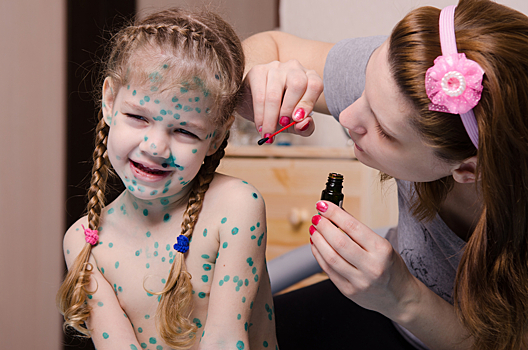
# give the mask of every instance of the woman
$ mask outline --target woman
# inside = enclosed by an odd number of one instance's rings
[[[390,231],[386,240],[378,236],[348,213],[327,202],[316,203],[319,214],[312,219],[312,253],[338,290],[353,302],[329,300],[336,295],[329,283],[276,298],[277,331],[280,348],[328,348],[403,349],[412,348],[449,349],[526,349],[528,310],[528,117],[528,18],[521,13],[487,0],[461,0],[459,4],[442,10],[425,7],[414,10],[397,24],[389,38],[379,37],[345,40],[336,45],[300,39],[283,33],[261,33],[247,39],[243,46],[248,59],[246,68],[247,102],[238,111],[253,121],[264,137],[271,133],[290,116],[298,122],[293,132],[308,137],[314,130],[313,120],[308,116],[311,111],[331,112],[348,131],[355,144],[358,160],[397,180],[400,212],[398,227]]]

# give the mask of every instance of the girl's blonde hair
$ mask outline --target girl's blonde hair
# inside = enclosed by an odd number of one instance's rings
[[[440,159],[455,163],[476,155],[477,161],[476,188],[483,196],[483,212],[468,242],[459,266],[455,286],[455,309],[474,340],[473,349],[486,350],[518,349],[526,345],[524,337],[528,328],[528,112],[528,17],[507,7],[488,0],[461,0],[456,8],[454,21],[458,51],[479,64],[485,71],[481,101],[474,109],[479,131],[479,150],[474,147],[467,134],[459,116],[428,110],[430,101],[425,90],[425,72],[441,53],[438,23],[440,12],[438,8],[424,7],[412,11],[395,27],[390,38],[389,59],[392,73],[401,91],[414,105],[417,111],[411,122],[427,143],[432,146]],[[414,184],[417,196],[414,205],[414,214],[421,219],[433,218],[455,181],[450,177],[431,182]]]
[[[177,8],[173,8],[154,13],[126,27],[113,36],[110,50],[102,77],[111,77],[113,93],[133,79],[145,79],[141,72],[135,72],[134,68],[139,59],[143,67],[151,61],[156,67],[163,64],[178,81],[173,82],[165,79],[164,84],[184,86],[190,90],[198,89],[214,100],[210,115],[213,123],[223,131],[217,134],[212,142],[221,142],[215,154],[206,157],[192,184],[188,203],[181,226],[181,233],[190,239],[202,207],[205,193],[223,156],[229,135],[228,129],[234,119],[233,112],[240,99],[244,66],[244,57],[241,43],[232,27],[217,15],[206,10],[191,12]],[[189,317],[192,311],[192,292],[191,277],[185,266],[184,254],[177,252],[164,289],[158,293],[161,297],[157,312],[157,325],[160,335],[169,346],[179,349],[189,348],[195,340],[196,327]],[[87,295],[94,292],[87,291],[92,267],[88,261],[93,247],[87,242],[70,269],[57,295],[57,305],[65,320],[64,327],[72,327],[88,338],[90,333],[85,324],[91,310],[87,303]],[[111,168],[106,148],[109,129],[100,110],[96,130],[91,183],[88,193],[87,215],[90,229],[99,229],[101,212],[105,204],[105,191],[108,175]],[[161,48],[165,54],[156,56]]]

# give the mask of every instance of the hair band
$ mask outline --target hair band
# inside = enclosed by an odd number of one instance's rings
[[[177,238],[177,243],[174,244],[173,247],[176,251],[183,253],[185,253],[188,251],[189,247],[189,238],[184,235],[180,234]]]
[[[478,125],[473,110],[480,100],[483,87],[482,82],[484,71],[476,61],[467,59],[464,53],[458,53],[454,27],[454,13],[456,5],[444,7],[440,14],[439,27],[442,55],[436,58],[432,67],[427,70],[425,78],[425,85],[427,94],[430,100],[429,110],[460,115],[464,127],[474,146],[478,149]]]
[[[84,225],[81,225],[84,231],[85,237],[86,242],[91,244],[93,246],[97,244],[99,239],[98,232],[97,230],[93,230],[88,228],[85,228]]]

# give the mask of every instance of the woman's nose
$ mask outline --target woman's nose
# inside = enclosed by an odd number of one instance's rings
[[[169,135],[163,130],[150,130],[144,137],[139,147],[140,151],[151,155],[155,157],[160,157],[165,159],[169,158],[170,154],[170,144]]]
[[[354,133],[360,135],[366,134],[367,130],[366,120],[363,116],[366,114],[362,110],[362,97],[356,101],[340,113],[339,117],[339,121],[342,126],[349,130],[350,133]]]

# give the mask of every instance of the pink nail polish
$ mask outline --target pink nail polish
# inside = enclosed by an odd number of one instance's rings
[[[293,119],[297,121],[301,121],[305,117],[305,113],[304,109],[300,108],[296,110],[293,116]]]
[[[259,126],[258,129],[259,134],[262,130],[262,126]]]
[[[286,116],[282,116],[279,121],[279,123],[281,126],[285,126],[289,124],[290,122],[290,118]]]
[[[274,138],[273,137],[271,138],[270,139],[265,142],[269,144],[273,143],[273,140]],[[264,137],[268,137],[272,135],[269,133],[266,133],[264,136]]]
[[[327,211],[328,207],[328,205],[324,202],[320,201],[316,203],[316,208],[319,212],[323,213]]]
[[[301,128],[300,131],[304,131],[308,129],[310,125],[310,122],[309,122]]]
[[[321,216],[319,215],[315,215],[313,216],[311,221],[313,225],[317,225],[320,221],[321,220]]]
[[[310,235],[314,235],[313,234],[316,230],[316,229],[312,224],[309,228],[309,231]]]
[[[310,236],[310,242],[312,246],[313,244],[313,242]]]

